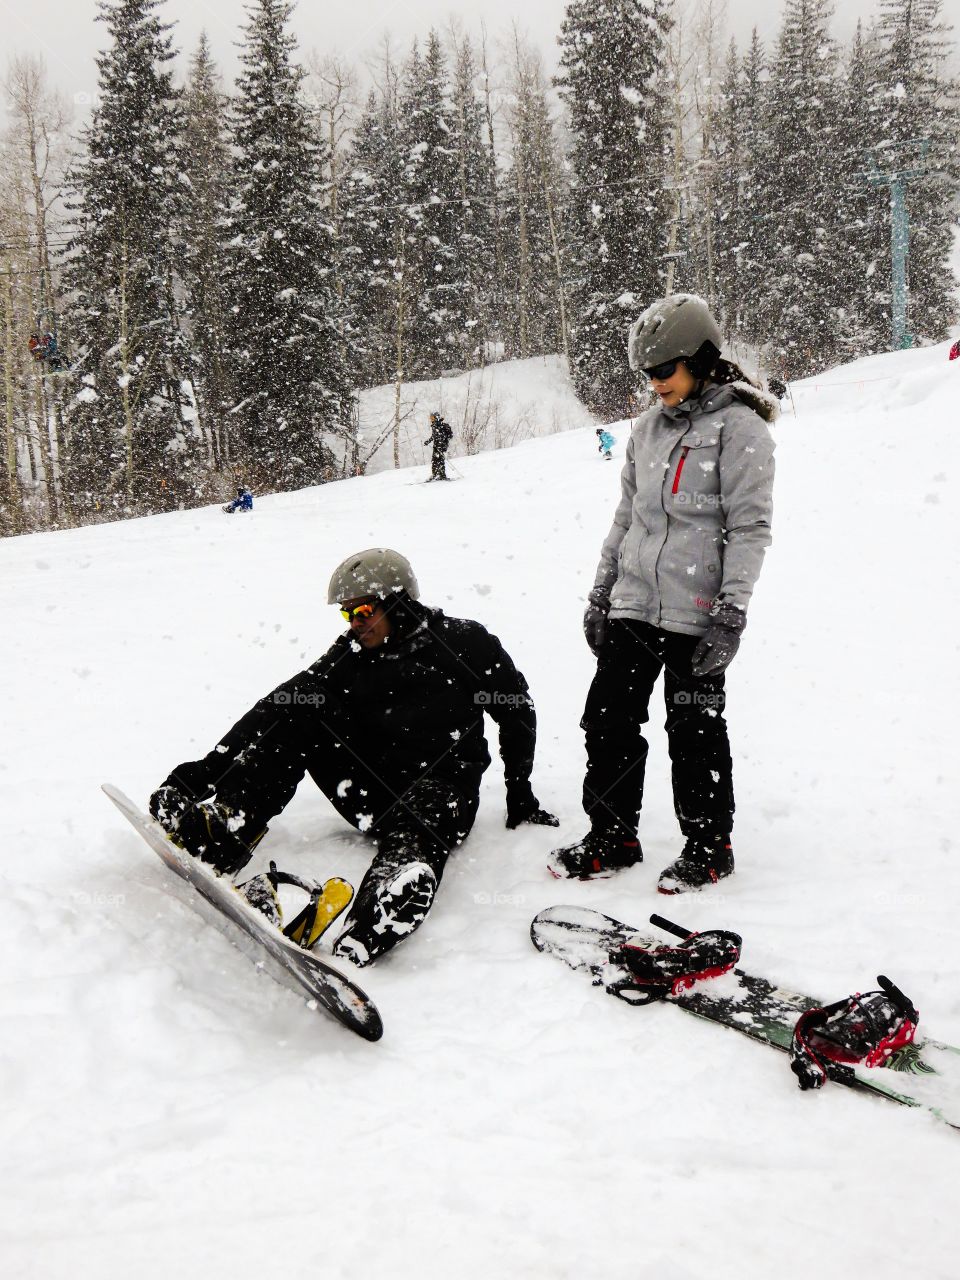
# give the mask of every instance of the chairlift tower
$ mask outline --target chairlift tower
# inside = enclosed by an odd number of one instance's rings
[[[930,169],[924,164],[930,145],[930,139],[911,139],[894,147],[874,147],[867,152],[868,171],[863,177],[872,186],[887,186],[890,193],[891,246],[892,266],[892,344],[894,350],[910,348],[914,340],[906,327],[908,292],[907,265],[908,261],[910,226],[904,187],[908,181],[926,175]],[[919,153],[920,164],[888,171],[880,169],[881,157],[890,157],[892,151],[903,151],[907,148]]]

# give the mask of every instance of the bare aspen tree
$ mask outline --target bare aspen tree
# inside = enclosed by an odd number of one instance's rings
[[[392,434],[393,467],[400,468],[400,439],[402,422],[407,415],[403,410],[402,395],[407,359],[406,342],[409,317],[408,297],[410,284],[407,245],[409,210],[403,206],[381,211],[394,215],[383,223],[383,251],[388,263],[389,291],[384,298],[384,310],[390,317],[388,329],[393,355],[392,379],[394,390],[394,403],[390,423],[376,445]],[[401,70],[393,55],[391,36],[386,32],[382,38],[378,59],[367,68],[378,93],[384,114],[395,126],[399,113]],[[361,465],[364,469],[373,451],[369,451]]]
[[[502,327],[506,293],[504,274],[503,229],[503,215],[496,163],[490,165],[488,197],[491,203],[494,256],[494,278],[491,303],[495,325],[499,331]],[[480,62],[483,108],[489,150],[492,157],[497,157],[495,121],[494,90],[491,81],[487,33],[485,24],[481,24]]]
[[[0,532],[16,534],[22,532],[24,527],[23,498],[19,480],[16,423],[16,335],[13,282],[14,277],[13,256],[5,237],[7,231],[4,219],[0,215],[0,303],[2,307],[3,376],[4,384],[4,474],[5,508]]]
[[[353,67],[337,55],[318,56],[315,52],[309,59],[308,84],[322,128],[327,156],[329,213],[334,230],[334,283],[338,296],[342,299],[344,292],[342,273],[342,247],[339,233],[340,219],[340,187],[346,146],[357,108],[357,77]]]
[[[699,128],[697,169],[699,177],[699,219],[704,246],[706,298],[712,309],[715,305],[717,296],[714,241],[715,164],[714,137],[721,72],[717,51],[722,47],[726,16],[726,0],[700,0],[694,38],[695,74],[693,78],[696,112]]]
[[[404,377],[405,347],[405,330],[407,315],[406,227],[402,216],[397,223],[394,270],[395,290],[395,364],[394,387],[393,452],[393,463],[395,468],[400,468],[400,429],[403,418],[401,401]]]
[[[60,199],[68,113],[60,96],[47,88],[45,68],[41,58],[18,55],[11,60],[4,85],[10,121],[6,144],[14,151],[17,198],[28,226],[29,271],[32,275],[33,317],[29,322],[33,328],[57,334],[58,299],[51,241],[56,229],[56,207]],[[56,523],[63,513],[59,470],[63,459],[62,390],[56,381],[39,376],[43,366],[38,364],[32,398],[36,422],[34,441],[38,451],[46,501],[48,522]]]
[[[684,219],[684,192],[687,188],[687,137],[690,127],[689,118],[692,112],[690,86],[694,56],[687,48],[687,16],[685,12],[678,12],[668,45],[669,97],[672,118],[671,183],[673,202],[667,248],[667,271],[665,293],[669,295],[674,293],[681,232]]]
[[[530,256],[530,243],[527,220],[530,199],[528,165],[530,150],[531,82],[530,52],[522,48],[517,24],[514,22],[511,43],[511,91],[507,113],[508,127],[511,139],[512,173],[517,205],[518,261],[517,292],[517,354],[525,359],[530,353],[529,316],[532,271]]]
[[[205,444],[207,467],[225,473],[232,463],[229,417],[226,408],[230,401],[229,370],[226,334],[226,304],[222,277],[229,212],[230,158],[226,138],[226,101],[205,31],[193,56],[184,95],[184,118],[181,150],[183,173],[190,194],[182,213],[184,252],[181,268],[185,291],[192,352],[192,385]]]

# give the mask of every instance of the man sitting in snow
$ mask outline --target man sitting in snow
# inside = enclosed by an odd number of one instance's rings
[[[151,798],[150,810],[177,843],[230,877],[246,866],[270,819],[284,809],[307,772],[347,821],[373,838],[378,847],[333,951],[361,966],[370,962],[418,927],[429,910],[449,852],[468,836],[478,809],[480,778],[491,761],[482,727],[484,710],[498,723],[506,785],[506,826],[511,829],[523,823],[557,826],[557,820],[541,808],[530,786],[537,722],[526,682],[496,637],[475,621],[453,618],[420,603],[418,584],[408,560],[392,550],[377,547],[351,556],[337,567],[329,584],[328,603],[338,603],[349,628],[317,662],[258,702],[204,759],[179,765]]]

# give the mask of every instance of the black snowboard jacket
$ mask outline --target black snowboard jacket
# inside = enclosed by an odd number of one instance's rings
[[[432,443],[434,450],[444,452],[449,445],[453,434],[452,429],[446,421],[441,418],[435,421],[432,426],[431,434],[425,443]]]
[[[368,652],[347,632],[317,661],[255,704],[205,758],[178,766],[167,781],[201,801],[215,795],[235,812],[259,809],[263,818],[281,810],[307,771],[322,785],[333,748],[341,758],[353,756],[398,790],[425,775],[452,783],[466,795],[476,795],[490,756],[484,733],[484,712],[498,724],[508,803],[533,803],[530,782],[536,741],[536,715],[526,682],[496,636],[476,621],[449,617],[406,596],[386,597],[393,629],[384,644]]]

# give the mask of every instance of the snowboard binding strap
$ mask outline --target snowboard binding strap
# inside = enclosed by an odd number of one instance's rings
[[[883,1066],[894,1053],[913,1041],[919,1017],[916,1007],[888,978],[880,974],[877,980],[881,990],[861,994],[857,993],[825,1007],[811,1009],[801,1015],[794,1029],[791,1052],[791,1068],[802,1090],[821,1088],[831,1074],[831,1064],[862,1065],[869,1067]]]
[[[294,874],[280,872],[272,862],[268,874],[274,885],[291,884],[309,893],[309,901],[291,922],[281,930],[285,936],[305,950],[311,949],[339,915],[348,907],[354,896],[353,887],[345,880],[335,877],[329,879],[323,884],[305,881]]]
[[[611,957],[611,961],[629,970],[630,978],[609,984],[607,990],[632,1004],[642,1004],[675,997],[693,986],[695,982],[720,976],[732,970],[740,959],[742,939],[738,934],[721,930],[698,932],[690,931],[655,914],[651,918],[651,923],[683,940],[679,946],[664,945],[651,947],[625,940]]]

